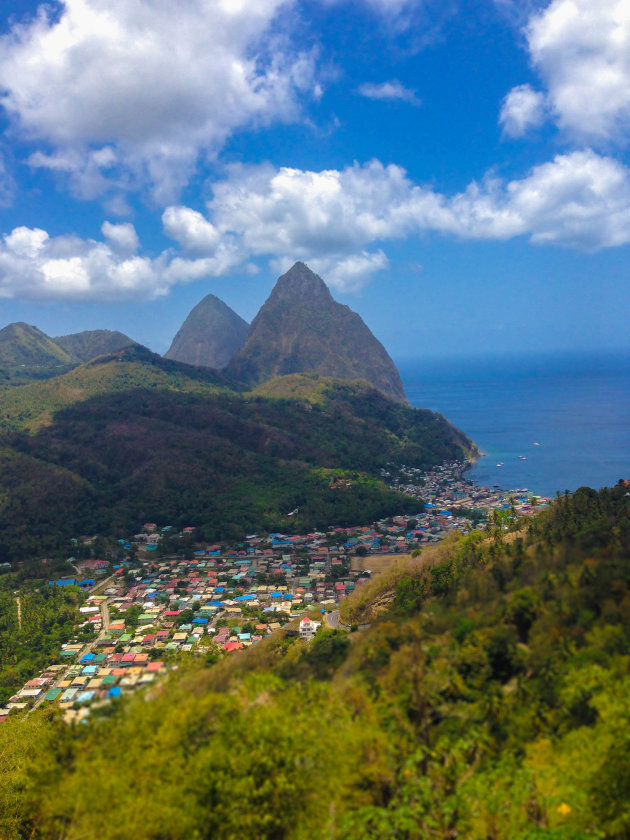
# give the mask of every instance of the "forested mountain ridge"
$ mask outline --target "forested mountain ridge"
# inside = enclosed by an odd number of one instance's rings
[[[94,837],[105,840],[202,838],[262,840],[368,840],[466,837],[472,840],[624,840],[630,830],[630,563],[630,503],[625,485],[598,492],[584,487],[529,523],[501,523],[430,549],[425,568],[398,568],[390,607],[366,631],[321,630],[311,644],[281,631],[247,651],[213,665],[182,667],[155,691],[132,698],[107,716],[73,729],[61,723],[53,711],[40,711],[24,720],[9,719],[0,728],[0,823],[7,840]]]
[[[11,385],[22,385],[30,382],[54,377],[100,355],[115,352],[129,346],[138,346],[136,342],[120,332],[107,330],[94,330],[51,338],[36,327],[20,322],[7,325],[0,332],[0,384]]]
[[[0,558],[18,562],[36,553],[54,552],[78,534],[99,533],[123,536],[134,533],[142,522],[159,519],[175,526],[196,525],[201,539],[237,539],[255,530],[308,530],[333,524],[350,525],[403,511],[409,500],[385,487],[380,478],[380,469],[391,462],[426,468],[445,461],[463,460],[475,452],[474,444],[440,415],[394,402],[368,384],[327,381],[315,405],[308,401],[271,398],[232,391],[221,374],[165,360],[138,346],[96,359],[58,378],[7,390],[0,414],[0,496],[2,503],[0,526]],[[330,490],[334,473],[344,473],[348,480],[342,489]],[[298,507],[298,513],[290,519],[286,515]]]
[[[42,367],[68,365],[73,362],[71,355],[62,348],[52,339],[37,328],[22,322],[17,322],[8,325],[0,330],[0,368],[9,368],[21,366]]]
[[[4,394],[0,411],[0,432],[23,430],[34,431],[49,424],[57,411],[95,396],[142,388],[153,390],[170,390],[178,392],[210,393],[222,388],[231,391],[231,384],[217,372],[212,370],[198,371],[189,366],[165,359],[140,345],[134,345],[92,360],[56,377],[11,389]]]
[[[99,329],[101,330],[90,330],[63,336],[54,337],[53,341],[67,353],[75,363],[80,363],[86,362],[99,356],[109,354],[137,344],[133,339],[118,331]]]

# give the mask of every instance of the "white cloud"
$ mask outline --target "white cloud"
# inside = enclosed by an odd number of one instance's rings
[[[164,215],[165,220],[178,219],[177,227],[165,222],[166,232],[197,253],[197,260],[185,263],[193,270],[203,265],[204,252],[217,265],[218,243],[227,250],[222,262],[230,269],[249,258],[269,257],[274,268],[283,269],[298,259],[308,262],[335,288],[354,291],[375,272],[387,267],[387,258],[381,246],[389,240],[416,237],[430,232],[467,239],[505,240],[527,235],[534,244],[551,244],[590,251],[630,243],[630,171],[614,160],[589,150],[562,155],[532,169],[526,177],[508,182],[491,176],[450,197],[411,182],[402,168],[374,161],[366,165],[317,172],[267,166],[232,168],[225,180],[215,185],[207,219],[191,209],[169,208]],[[211,235],[204,241],[206,226]]]
[[[412,182],[402,168],[374,161],[340,170],[306,171],[268,166],[231,168],[225,180],[215,185],[214,196],[208,205],[208,217],[182,205],[165,209],[163,216],[164,231],[177,242],[182,250],[168,249],[155,258],[135,254],[138,239],[132,224],[103,223],[104,242],[69,236],[51,237],[45,230],[17,227],[0,242],[0,297],[87,300],[151,299],[168,293],[172,286],[212,276],[255,271],[254,259],[265,257],[278,272],[300,259],[309,263],[334,289],[353,292],[389,264],[383,245],[390,240],[419,237],[432,233],[464,239],[504,240],[523,235],[536,244],[556,245],[591,251],[630,243],[630,171],[614,159],[587,150],[556,156],[553,160],[535,167],[522,179],[506,181],[490,176],[451,197]]]
[[[9,298],[92,300],[117,300],[141,297],[150,298],[167,293],[169,284],[162,278],[164,258],[153,261],[148,258],[121,253],[120,245],[125,244],[128,252],[134,233],[132,226],[103,225],[104,229],[114,243],[114,247],[102,242],[83,240],[73,236],[50,237],[45,230],[19,227],[3,237],[0,247],[0,297]]]
[[[393,80],[377,84],[373,83],[365,83],[361,85],[358,90],[361,95],[367,98],[379,100],[401,100],[417,106],[421,105],[421,100],[417,96],[415,91],[404,87],[398,80]]]
[[[372,253],[365,251],[342,259],[328,258],[314,258],[309,261],[310,268],[325,279],[329,285],[340,291],[347,292],[354,292],[363,287],[372,274],[387,268],[389,262],[387,257],[381,249]]]
[[[164,232],[172,239],[178,242],[183,249],[190,254],[201,253],[207,253],[215,249],[221,237],[216,228],[199,212],[183,206],[170,206],[163,212],[162,219]]]
[[[544,94],[534,90],[530,85],[526,84],[513,88],[507,95],[502,105],[499,122],[503,125],[505,134],[511,137],[519,137],[526,133],[529,129],[539,127],[545,120],[545,110],[546,106]]]
[[[548,107],[558,125],[571,138],[592,143],[625,143],[629,140],[630,115],[630,6],[626,0],[553,0],[547,7],[531,16],[525,30],[531,61],[544,83]],[[529,104],[535,111],[535,103],[530,96]],[[509,99],[522,87],[508,94]]]
[[[11,119],[14,132],[38,146],[30,161],[33,165],[71,174],[71,184],[77,194],[90,199],[111,184],[118,189],[130,189],[149,182],[157,201],[171,201],[193,171],[199,154],[214,155],[233,132],[247,127],[296,119],[300,112],[299,101],[314,91],[313,55],[295,53],[271,27],[278,14],[289,7],[292,0],[184,0],[180,3],[163,0],[65,0],[58,15],[43,5],[34,19],[15,25],[0,41],[0,85],[3,105]]]
[[[258,167],[233,169],[226,181],[217,184],[208,210],[214,225],[221,233],[239,237],[247,254],[286,254],[296,259],[313,259],[321,255],[339,258],[359,253],[373,243],[434,231],[466,238],[501,239],[528,234],[534,242],[550,242],[590,250],[630,241],[630,172],[614,160],[589,150],[556,156],[553,161],[534,167],[525,178],[508,182],[492,177],[473,183],[463,192],[450,197],[411,182],[402,168],[377,161],[340,170],[306,171],[284,168]]]
[[[105,221],[102,226],[102,232],[113,248],[121,252],[130,254],[136,253],[139,247],[139,242],[137,234],[133,225],[129,223],[115,224]]]

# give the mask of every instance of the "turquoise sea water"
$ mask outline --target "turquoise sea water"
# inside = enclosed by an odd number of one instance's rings
[[[407,360],[397,363],[411,405],[440,412],[474,440],[487,457],[480,458],[468,475],[480,486],[499,484],[503,489],[526,488],[540,495],[553,495],[556,491],[573,490],[585,485],[596,488],[613,485],[621,478],[630,478],[630,351],[594,354],[439,360]]]

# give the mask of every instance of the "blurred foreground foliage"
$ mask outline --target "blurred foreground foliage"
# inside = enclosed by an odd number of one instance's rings
[[[247,651],[206,667],[192,663],[156,686],[73,728],[64,724],[54,710],[44,709],[24,719],[9,719],[0,726],[0,830],[3,838],[100,838],[295,840],[333,837],[339,840],[446,838],[577,840],[630,837],[630,507],[625,486],[597,492],[584,488],[561,499],[519,533],[487,532],[452,541],[424,564],[400,565],[372,595],[381,603],[365,631],[322,630],[311,646],[281,632]]]

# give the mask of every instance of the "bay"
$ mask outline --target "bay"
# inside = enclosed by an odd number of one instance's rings
[[[479,458],[467,476],[480,486],[498,485],[505,489],[527,488],[531,492],[545,496],[584,486],[596,488],[613,485],[621,478],[630,478],[630,356],[629,352],[565,354],[441,359],[405,359],[397,363],[412,406],[438,411],[474,440],[486,457]]]

